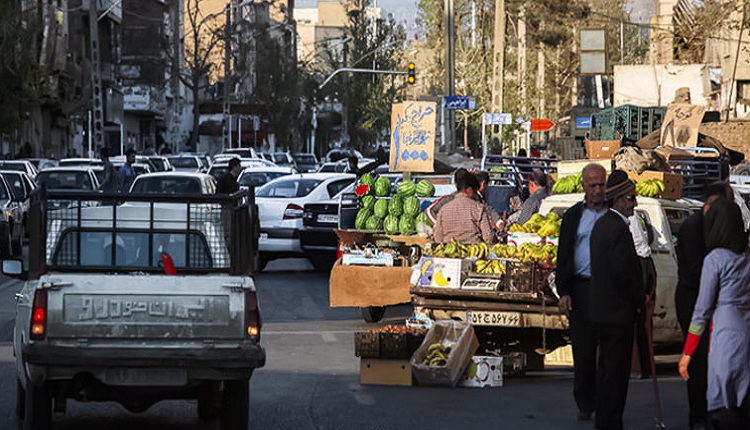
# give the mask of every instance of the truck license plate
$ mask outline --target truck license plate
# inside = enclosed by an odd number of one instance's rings
[[[187,372],[185,369],[155,368],[138,369],[128,368],[112,368],[106,370],[104,377],[105,384],[117,386],[184,386],[187,382]]]
[[[521,327],[520,318],[520,313],[514,312],[488,311],[469,311],[467,314],[467,319],[472,325],[485,326]]]

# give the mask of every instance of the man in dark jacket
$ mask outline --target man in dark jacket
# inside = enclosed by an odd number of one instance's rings
[[[237,179],[242,170],[240,160],[237,158],[231,158],[228,163],[229,172],[219,177],[217,182],[216,193],[219,194],[230,194],[239,190],[239,186]]]
[[[605,193],[606,170],[600,165],[591,163],[583,168],[582,177],[585,199],[567,210],[564,214],[560,232],[559,241],[556,282],[560,297],[559,306],[561,312],[569,317],[574,363],[574,396],[579,409],[578,420],[589,420],[596,407],[596,356],[597,348],[596,339],[588,315],[588,298],[591,273],[589,240],[591,232],[596,221],[606,212]]]
[[[676,248],[678,268],[678,282],[675,294],[675,302],[678,321],[686,338],[692,315],[698,296],[703,259],[705,255],[704,222],[704,213],[717,198],[725,197],[733,201],[733,191],[727,182],[718,182],[707,185],[705,194],[706,200],[702,211],[697,211],[686,218],[679,230]],[[695,430],[708,428],[707,394],[707,370],[708,342],[709,336],[703,336],[696,350],[693,355],[688,368],[690,376],[687,382],[689,405],[689,429]]]
[[[629,218],[633,215],[636,204],[636,187],[624,171],[616,170],[609,177],[606,184],[606,197],[609,210],[596,223],[592,231],[590,243],[591,261],[591,281],[589,293],[589,316],[592,322],[598,346],[597,386],[602,388],[597,394],[595,427],[599,430],[623,430],[622,418],[628,390],[634,338],[633,332],[637,314],[646,302],[640,263],[629,227]]]

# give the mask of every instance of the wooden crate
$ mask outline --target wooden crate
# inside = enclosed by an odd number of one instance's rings
[[[682,175],[675,173],[652,171],[645,171],[640,174],[630,171],[628,174],[629,178],[637,182],[646,179],[658,179],[665,183],[665,189],[659,197],[665,199],[675,200],[680,198],[682,194]]]
[[[591,140],[585,139],[586,152],[589,159],[608,159],[612,158],[612,154],[621,147],[621,140]]]

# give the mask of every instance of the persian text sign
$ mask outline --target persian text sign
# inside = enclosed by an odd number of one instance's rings
[[[434,152],[436,125],[436,104],[432,102],[405,102],[392,104],[391,125],[391,142],[389,170],[401,172],[407,171],[418,172],[432,172],[434,168]]]
[[[661,140],[660,145],[665,146],[690,147],[697,147],[698,139],[698,131],[705,112],[705,106],[673,103],[668,105],[668,109],[661,127]]]

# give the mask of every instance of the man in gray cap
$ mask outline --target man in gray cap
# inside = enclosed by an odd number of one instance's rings
[[[629,228],[629,218],[633,215],[636,204],[636,187],[624,171],[616,170],[609,177],[606,183],[605,197],[608,203],[609,211],[596,222],[591,234],[590,250],[591,254],[591,287],[589,291],[589,315],[599,347],[598,354],[597,387],[607,387],[597,393],[595,427],[600,430],[623,430],[622,418],[627,395],[634,338],[633,333],[636,315],[646,302],[640,264]]]

